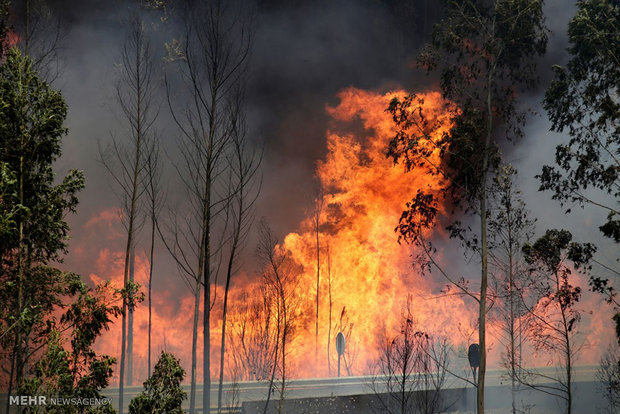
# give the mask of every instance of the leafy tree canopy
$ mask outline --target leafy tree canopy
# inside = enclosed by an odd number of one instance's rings
[[[184,369],[180,366],[180,361],[171,354],[162,351],[151,378],[144,382],[144,391],[130,403],[129,410],[129,414],[146,414],[157,413],[180,414],[184,413],[181,407],[183,400],[187,398],[187,393],[181,389],[181,383],[185,375]]]
[[[601,207],[608,212],[607,222],[599,227],[605,236],[620,243],[620,212],[618,208],[620,195],[620,0],[589,0],[578,2],[578,11],[570,23],[568,32],[571,45],[568,50],[571,57],[566,67],[554,66],[555,78],[545,93],[544,106],[552,123],[552,130],[559,132],[567,131],[570,139],[556,147],[555,165],[545,165],[539,177],[541,184],[540,190],[552,191],[553,198],[563,202],[576,202],[582,205],[587,203]]]
[[[62,136],[67,132],[63,124],[68,110],[60,93],[54,90],[36,74],[31,59],[23,55],[16,49],[11,49],[5,57],[0,68],[0,235],[0,343],[3,356],[2,369],[9,374],[9,385],[21,386],[28,367],[33,367],[39,355],[38,351],[44,347],[56,325],[55,311],[65,307],[65,299],[78,293],[81,282],[77,275],[54,268],[52,263],[62,261],[62,255],[66,253],[69,227],[65,219],[66,214],[74,212],[78,202],[76,194],[85,186],[82,172],[73,170],[58,182],[52,168],[53,162],[60,156]]]
[[[542,1],[520,0],[501,1],[481,0],[448,1],[445,18],[436,26],[431,39],[418,57],[418,65],[432,71],[439,71],[442,96],[449,101],[447,108],[452,118],[452,128],[445,133],[441,128],[445,126],[423,111],[421,98],[415,95],[393,100],[388,109],[398,127],[398,133],[391,142],[387,153],[396,161],[402,160],[407,172],[423,165],[446,182],[446,198],[459,207],[464,201],[466,209],[479,199],[488,172],[499,166],[500,155],[497,143],[500,137],[517,138],[521,136],[525,115],[517,110],[515,104],[518,91],[536,85],[535,58],[545,52],[547,39],[542,10]],[[408,205],[408,209],[401,218],[400,233],[408,241],[414,240],[419,229],[429,224],[437,212],[437,196],[427,193],[422,189]],[[431,155],[435,151],[442,158],[439,164],[432,162]],[[432,219],[420,221],[420,217]]]

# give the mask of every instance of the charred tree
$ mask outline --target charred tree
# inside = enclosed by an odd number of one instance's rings
[[[232,222],[223,303],[219,378],[218,391],[218,413],[222,410],[222,399],[226,343],[226,329],[229,293],[232,277],[238,270],[238,260],[252,226],[254,217],[253,211],[255,202],[260,192],[260,176],[259,171],[262,155],[247,139],[243,104],[244,100],[243,92],[239,90],[234,100],[229,103],[229,113],[231,136],[231,151],[228,162],[231,168],[228,209],[227,215]]]
[[[315,198],[313,202],[312,215],[313,229],[315,233],[316,245],[316,296],[315,319],[315,370],[318,366],[318,349],[319,345],[318,341],[319,333],[319,314],[320,292],[320,235],[321,213],[322,213],[324,200],[322,187],[319,185],[317,188]]]
[[[140,206],[145,190],[145,175],[147,168],[146,157],[148,141],[152,139],[152,130],[156,115],[153,106],[153,102],[156,85],[153,78],[153,63],[146,25],[137,13],[129,21],[128,34],[121,53],[120,72],[116,88],[116,97],[121,113],[127,122],[127,137],[121,140],[113,136],[111,144],[105,149],[100,149],[100,160],[114,183],[114,189],[122,204],[121,208],[123,221],[127,234],[124,263],[124,289],[132,293],[134,284],[135,249],[138,235],[144,223],[144,215]],[[125,300],[123,308],[119,381],[119,396],[120,412],[122,413],[125,379],[131,385],[133,369],[133,307],[134,299],[131,294]]]
[[[265,270],[263,276],[266,288],[271,292],[270,296],[275,298],[275,319],[276,343],[274,349],[273,365],[270,377],[267,397],[263,413],[267,413],[272,392],[277,385],[279,389],[278,413],[282,413],[285,392],[287,384],[287,365],[286,360],[287,352],[286,348],[291,339],[291,335],[296,321],[300,299],[296,291],[296,271],[292,262],[288,256],[288,252],[283,249],[267,224],[263,220],[260,227],[260,236],[257,254],[263,263]],[[279,383],[276,385],[276,375],[279,369],[280,378]]]
[[[148,287],[148,339],[147,360],[148,378],[151,378],[151,361],[152,349],[151,344],[152,322],[152,288],[154,265],[156,235],[157,229],[157,224],[163,204],[164,198],[161,189],[161,174],[160,149],[158,141],[153,140],[150,144],[147,150],[146,161],[146,188],[145,192],[147,209],[150,223],[149,260]]]
[[[381,412],[392,414],[407,414],[418,413],[431,414],[439,412],[442,408],[441,390],[446,386],[447,374],[449,368],[448,353],[448,347],[445,340],[436,340],[426,333],[416,328],[411,303],[411,298],[408,296],[407,303],[402,312],[399,332],[394,336],[386,336],[383,341],[378,362],[370,384]]]
[[[227,178],[230,167],[227,162],[226,155],[234,141],[231,118],[228,104],[243,82],[251,46],[252,34],[251,19],[245,8],[237,4],[217,0],[208,3],[194,2],[186,5],[182,18],[183,35],[180,41],[175,41],[168,45],[169,59],[177,63],[180,78],[185,90],[185,102],[176,101],[172,95],[175,90],[170,77],[166,77],[168,103],[181,135],[180,147],[185,165],[177,167],[181,180],[188,192],[188,211],[184,221],[186,235],[176,234],[186,240],[175,237],[168,245],[183,273],[191,278],[196,301],[200,299],[200,290],[204,290],[203,301],[203,409],[210,407],[211,367],[210,318],[214,300],[211,295],[220,268],[228,223],[225,214],[231,198]],[[192,372],[190,403],[190,412],[195,411],[195,378]],[[193,337],[198,336],[195,327]],[[195,312],[200,307],[196,303]]]

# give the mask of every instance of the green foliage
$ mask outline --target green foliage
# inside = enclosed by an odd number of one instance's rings
[[[56,312],[64,307],[64,299],[79,294],[81,282],[79,276],[69,272],[63,272],[51,266],[52,261],[60,262],[67,248],[68,228],[65,218],[67,213],[74,212],[78,202],[75,194],[84,187],[83,173],[72,170],[59,182],[52,169],[52,164],[60,155],[60,141],[66,130],[63,125],[66,116],[67,108],[62,96],[37,76],[31,59],[22,55],[16,48],[8,52],[0,68],[0,235],[0,343],[2,367],[10,376],[13,385],[21,386],[27,366],[34,367],[41,353],[36,350],[44,349],[51,333],[57,325]]]
[[[568,132],[569,139],[556,147],[555,164],[543,166],[541,174],[537,176],[541,183],[540,190],[551,191],[554,199],[559,200],[561,204],[572,203],[594,205],[607,211],[607,221],[598,227],[603,235],[616,243],[620,242],[620,212],[617,206],[620,201],[620,92],[620,2],[616,0],[589,0],[577,2],[578,11],[569,24],[568,32],[570,43],[569,52],[571,57],[566,67],[554,66],[555,78],[546,91],[544,105],[552,124],[552,129],[557,132]],[[604,294],[610,304],[615,302],[616,291],[606,278],[592,277],[590,283],[592,290]],[[619,341],[620,337],[620,319],[615,318]]]
[[[521,0],[499,1],[448,1],[445,18],[436,26],[431,39],[417,58],[419,66],[439,73],[442,95],[451,102],[445,109],[451,113],[453,128],[437,140],[432,139],[440,125],[422,111],[422,99],[415,95],[393,100],[388,108],[398,128],[397,136],[391,141],[388,153],[395,161],[402,160],[406,171],[425,166],[446,184],[446,191],[442,196],[452,202],[454,206],[470,211],[486,185],[486,174],[499,166],[500,155],[497,143],[500,137],[509,139],[520,138],[525,117],[515,106],[517,91],[535,86],[537,80],[535,73],[535,58],[545,52],[547,39],[542,10],[542,1]],[[442,198],[422,189],[408,205],[400,221],[399,232],[406,241],[415,241],[420,230],[432,222]],[[442,156],[440,166],[430,162],[429,156],[435,150]]]
[[[14,48],[9,53],[4,64],[0,68],[0,159],[7,167],[22,187],[12,194],[18,198],[11,200],[19,203],[16,207],[19,211],[15,219],[24,226],[25,240],[30,262],[47,262],[53,260],[59,260],[62,253],[66,253],[66,244],[68,228],[63,216],[69,212],[74,212],[78,202],[76,195],[84,186],[83,174],[72,169],[59,185],[54,185],[54,175],[51,164],[60,156],[60,148],[61,137],[67,133],[63,125],[66,115],[67,107],[60,93],[51,89],[48,84],[39,78],[33,68],[31,59],[23,56]],[[12,238],[4,242],[16,247],[18,235],[16,231]],[[8,252],[2,251],[3,256]]]
[[[568,261],[575,268],[585,272],[589,271],[589,264],[593,252],[592,245],[572,242],[572,235],[569,231],[552,229],[546,231],[545,235],[541,237],[532,244],[526,244],[522,249],[527,263],[531,265],[530,272],[537,277],[536,282],[545,300],[539,303],[544,307],[549,307],[554,304],[558,304],[561,312],[566,314],[566,329],[571,332],[579,318],[579,313],[573,308],[581,296],[581,288],[570,284],[568,279],[572,272],[567,263]],[[552,332],[538,335],[551,335]],[[537,340],[542,339],[538,336]]]
[[[620,196],[620,95],[620,2],[616,0],[589,0],[578,2],[578,11],[570,23],[568,32],[571,45],[569,51],[571,58],[566,67],[554,66],[555,78],[546,92],[544,106],[552,123],[552,130],[559,132],[567,131],[570,137],[568,142],[556,146],[555,165],[545,165],[539,177],[542,190],[552,191],[554,198],[563,203],[572,202],[597,205],[608,211],[607,222],[599,227],[605,236],[620,243],[620,213],[617,207]]]
[[[103,330],[109,329],[111,318],[118,316],[121,311],[120,306],[113,304],[120,301],[121,292],[110,287],[109,282],[98,286],[93,289],[86,286],[77,278],[70,284],[68,293],[78,297],[69,304],[58,325],[53,319],[49,333],[45,334],[46,344],[46,351],[34,367],[33,375],[25,380],[19,391],[20,395],[41,395],[52,397],[69,399],[74,398],[102,398],[100,391],[107,386],[112,373],[112,367],[116,360],[106,355],[97,355],[92,348],[95,340]],[[110,405],[93,406],[76,404],[70,405],[46,406],[46,413],[113,413],[114,411]],[[36,412],[37,407],[28,407],[25,412]],[[62,332],[68,332],[68,338],[64,337]],[[67,341],[70,346],[66,348]]]
[[[144,390],[141,394],[131,401],[129,408],[129,414],[153,414],[157,413],[178,414],[184,413],[181,407],[183,400],[187,398],[186,392],[182,390],[181,383],[185,375],[184,371],[180,364],[179,360],[171,354],[162,351],[159,359],[154,369],[153,374],[148,380],[144,382]]]
[[[0,58],[4,55],[6,51],[7,41],[7,35],[9,27],[10,4],[10,0],[0,0]]]

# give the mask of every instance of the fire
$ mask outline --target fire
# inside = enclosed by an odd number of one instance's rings
[[[348,336],[343,373],[351,375],[368,374],[379,355],[379,343],[386,335],[392,337],[398,333],[403,307],[409,295],[416,324],[420,330],[447,337],[454,348],[463,348],[477,340],[475,324],[477,308],[458,296],[433,297],[445,283],[440,277],[423,276],[412,267],[413,246],[398,243],[398,234],[394,231],[407,201],[420,189],[439,192],[443,185],[440,178],[421,169],[404,175],[403,165],[395,165],[386,155],[387,145],[395,133],[393,122],[385,109],[392,98],[406,95],[402,90],[384,94],[349,88],[339,93],[340,104],[325,108],[332,120],[327,136],[327,157],[317,164],[316,175],[324,191],[324,206],[320,215],[319,343],[315,346],[316,278],[317,273],[316,236],[311,211],[300,224],[298,230],[285,236],[279,248],[294,264],[290,290],[295,297],[294,322],[286,347],[287,377],[323,377],[336,374],[337,358],[334,340],[340,329]],[[191,352],[193,297],[189,292],[182,297],[173,297],[170,292],[178,291],[179,278],[172,275],[158,283],[153,292],[153,365],[160,349],[166,349],[180,358],[189,379]],[[251,270],[245,269],[235,276],[230,294],[227,333],[226,374],[228,379],[256,379],[261,373],[239,371],[240,346],[239,333],[244,329],[258,329],[257,317],[265,316],[269,309],[260,307],[262,278],[249,276]],[[146,377],[148,312],[146,302],[137,307],[134,325],[134,382],[139,385]],[[123,271],[123,253],[104,250],[99,251],[91,281],[111,279],[121,286]],[[417,95],[423,99],[425,116],[441,123],[442,127],[433,131],[438,136],[451,127],[445,102],[437,92]],[[213,308],[211,326],[211,375],[215,379],[219,372],[222,296],[219,286],[217,300]],[[104,210],[85,225],[86,230],[105,233],[118,240],[123,238],[117,214]],[[120,356],[120,320],[97,342],[98,351]],[[148,262],[144,254],[138,254],[136,262],[136,281],[147,288]],[[499,335],[489,326],[490,366],[498,366],[500,348],[492,344]],[[202,345],[198,345],[197,378],[202,378]],[[261,332],[246,331],[244,341],[261,337]],[[597,333],[610,329],[599,320],[595,324]],[[432,229],[440,238],[445,236],[440,228]],[[249,312],[254,303],[256,313],[253,317]],[[197,340],[202,344],[201,330]]]
[[[324,207],[321,213],[319,241],[321,248],[319,303],[319,341],[316,365],[314,360],[315,348],[316,239],[312,217],[308,217],[301,223],[299,232],[286,235],[282,246],[303,269],[297,280],[297,290],[304,304],[296,334],[288,346],[293,376],[328,376],[327,339],[334,343],[342,309],[346,310],[347,325],[351,330],[348,342],[350,374],[363,374],[378,357],[378,342],[384,332],[391,336],[398,332],[403,305],[408,295],[412,296],[415,316],[421,329],[443,334],[455,339],[462,336],[457,330],[458,325],[469,326],[468,313],[462,300],[454,297],[443,300],[426,300],[439,289],[437,283],[416,273],[412,266],[412,247],[398,244],[398,236],[394,230],[407,201],[421,188],[438,191],[442,185],[438,177],[422,171],[405,175],[402,167],[386,157],[389,140],[395,135],[394,122],[385,110],[392,98],[406,95],[403,91],[382,94],[350,88],[339,93],[340,104],[326,109],[333,120],[332,130],[347,130],[352,122],[362,121],[364,139],[350,133],[328,131],[327,136],[327,157],[317,165],[317,176],[324,190]],[[422,94],[426,116],[434,118],[449,128],[449,119],[440,93]],[[332,330],[329,334],[329,283],[331,279]],[[336,362],[336,351],[332,343],[330,356],[333,376]],[[441,134],[445,129],[441,128],[434,133]],[[328,258],[331,264],[328,276]]]
[[[395,132],[392,120],[385,110],[390,100],[406,93],[402,91],[383,94],[350,88],[339,93],[340,104],[325,108],[333,120],[331,129],[327,134],[327,158],[317,164],[317,177],[324,189],[324,206],[320,218],[320,266],[318,350],[315,364],[316,238],[310,213],[296,231],[285,236],[280,247],[296,265],[295,285],[298,307],[290,340],[287,346],[287,371],[294,377],[328,376],[327,341],[331,341],[330,354],[331,374],[334,375],[337,362],[334,341],[340,328],[348,333],[346,372],[363,375],[377,357],[378,344],[383,334],[394,335],[398,330],[402,307],[408,295],[412,295],[417,321],[422,329],[462,339],[459,326],[471,326],[463,300],[453,297],[440,301],[427,298],[440,287],[438,283],[415,272],[411,264],[412,247],[400,244],[394,229],[406,203],[419,188],[439,190],[442,185],[438,178],[420,171],[415,174],[403,174],[403,168],[386,157],[386,149]],[[164,290],[155,288],[153,302],[153,356],[164,347],[178,356],[188,372],[190,366],[192,294],[176,299]],[[243,301],[247,301],[247,294],[259,292],[261,280],[237,274],[230,296],[228,354],[234,353],[236,324],[240,323]],[[134,365],[139,378],[143,378],[146,370],[147,303],[142,303],[135,313]],[[123,253],[100,250],[96,264],[97,272],[90,275],[93,282],[112,279],[119,287],[122,283]],[[90,231],[103,230],[113,238],[122,239],[117,213],[103,210],[83,226]],[[212,376],[218,373],[221,325],[221,302],[216,302],[212,316]],[[423,96],[426,114],[450,125],[440,93],[428,93]],[[98,350],[118,355],[120,350],[120,322],[98,342]],[[139,254],[136,261],[136,281],[147,288],[148,260]],[[351,133],[335,132],[351,130],[352,123],[362,123],[364,139]],[[234,358],[227,354],[227,374],[231,372]],[[201,375],[201,348],[198,354],[198,379]],[[331,332],[329,332],[330,309],[329,286],[331,282]]]

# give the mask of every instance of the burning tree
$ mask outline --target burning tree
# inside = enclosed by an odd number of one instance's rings
[[[265,284],[261,284],[257,295],[244,293],[238,300],[240,304],[231,323],[230,340],[231,346],[235,351],[233,355],[234,369],[241,374],[241,379],[250,380],[266,380],[270,378],[274,363],[275,347],[279,340],[272,328],[273,324],[273,311],[275,307],[273,293]]]
[[[296,272],[294,264],[289,258],[287,253],[280,245],[268,225],[263,221],[260,228],[260,240],[257,249],[257,253],[265,268],[263,275],[266,289],[270,291],[269,295],[274,299],[275,310],[270,312],[275,319],[275,343],[273,351],[273,363],[269,381],[268,393],[265,405],[265,412],[267,411],[274,385],[279,388],[278,414],[281,412],[286,388],[287,370],[287,347],[293,334],[301,300],[296,291],[297,287],[295,278]],[[276,373],[280,375],[279,384],[275,385]]]
[[[431,414],[438,412],[443,404],[440,392],[446,384],[446,375],[449,366],[447,341],[440,339],[435,339],[425,332],[416,329],[411,306],[411,298],[408,297],[407,304],[401,317],[400,333],[392,338],[385,338],[377,365],[378,371],[372,378],[370,386],[376,396],[381,412],[392,414],[420,413]]]
[[[498,1],[449,1],[446,8],[446,16],[434,29],[431,41],[417,58],[420,67],[440,72],[442,95],[454,104],[447,107],[452,116],[452,127],[438,139],[434,139],[434,134],[440,127],[432,117],[427,117],[423,110],[423,100],[415,95],[393,100],[388,109],[399,129],[389,148],[389,155],[396,161],[403,159],[406,171],[414,171],[421,167],[428,168],[445,183],[444,191],[438,195],[422,187],[407,205],[407,209],[402,215],[398,229],[404,241],[422,246],[426,265],[439,271],[464,294],[474,300],[478,306],[480,361],[477,391],[477,412],[484,413],[484,389],[486,366],[486,326],[489,247],[488,224],[489,178],[493,176],[501,160],[497,143],[501,137],[516,138],[521,136],[525,116],[516,109],[517,88],[527,89],[536,83],[535,58],[545,52],[546,38],[541,1],[520,0]],[[479,293],[474,293],[456,277],[448,274],[433,257],[435,250],[424,231],[434,223],[444,200],[451,200],[453,214],[458,212],[475,217],[479,222],[479,231],[468,237],[469,241],[479,243],[480,281]],[[452,226],[452,235],[463,235],[466,230],[456,221]]]

